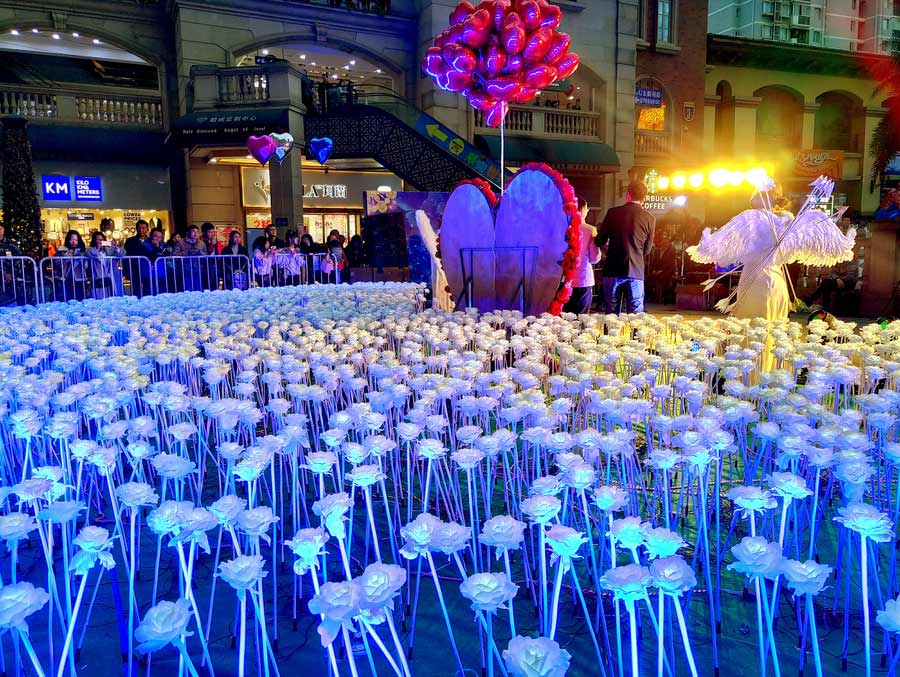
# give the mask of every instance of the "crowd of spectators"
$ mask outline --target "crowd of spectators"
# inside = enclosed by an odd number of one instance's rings
[[[56,300],[81,300],[88,297],[99,298],[124,294],[124,283],[130,283],[130,294],[141,296],[153,293],[220,289],[246,289],[254,282],[257,286],[281,286],[341,281],[341,272],[351,266],[363,266],[367,262],[362,240],[357,234],[348,243],[338,230],[331,231],[323,244],[316,243],[310,235],[288,229],[282,240],[274,226],[270,226],[246,248],[241,231],[231,229],[226,242],[218,242],[215,224],[189,225],[166,242],[162,228],[151,228],[148,222],[142,219],[135,223],[135,232],[121,244],[113,237],[113,224],[101,222],[101,229],[91,234],[88,246],[77,231],[71,229],[52,255],[51,275]],[[19,246],[6,236],[0,224],[0,254],[19,256]],[[166,259],[165,265],[158,264],[159,259]]]

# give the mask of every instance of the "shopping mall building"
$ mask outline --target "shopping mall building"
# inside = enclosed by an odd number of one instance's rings
[[[447,26],[452,0],[256,0],[84,1],[76,4],[52,0],[42,3],[0,2],[0,48],[4,53],[0,82],[0,114],[27,116],[46,236],[55,241],[70,227],[88,233],[107,217],[126,230],[141,215],[166,227],[211,221],[224,230],[303,225],[318,242],[333,227],[350,236],[359,230],[365,194],[401,190],[444,191],[463,178],[481,177],[499,185],[499,135],[457,95],[436,89],[419,67],[425,50]],[[570,79],[544,91],[534,105],[512,108],[507,121],[506,159],[510,166],[541,158],[563,172],[599,211],[621,198],[635,143],[634,83],[641,8],[636,0],[614,2],[556,1],[563,11],[563,29],[571,34],[582,65]],[[248,156],[245,143],[251,134],[290,132],[299,146],[283,163],[262,167]],[[325,168],[303,150],[310,139],[328,136],[335,146]]]

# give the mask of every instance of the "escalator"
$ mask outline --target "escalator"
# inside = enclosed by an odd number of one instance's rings
[[[333,158],[373,158],[419,191],[447,192],[453,189],[458,182],[465,179],[480,178],[489,182],[498,191],[500,187],[500,165],[486,156],[451,130],[394,93],[376,88],[361,87],[350,89],[334,87],[323,92],[325,100],[308,106],[304,131],[306,139],[329,137],[334,141]]]

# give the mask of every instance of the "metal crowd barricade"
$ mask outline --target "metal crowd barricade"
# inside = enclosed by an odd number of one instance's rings
[[[22,256],[1,256],[0,261],[0,306],[11,306],[34,305],[40,302],[40,290],[38,279],[37,265],[33,258]]]
[[[327,253],[315,253],[313,254],[307,254],[308,279],[307,284],[341,284],[341,273],[340,262]]]
[[[298,251],[291,251],[283,250],[267,256],[253,256],[253,273],[255,287],[273,287],[296,286],[310,284],[309,256]]]
[[[98,299],[127,295],[142,296],[156,294],[150,274],[150,262],[146,257],[82,256],[59,255],[42,259],[38,265],[41,302],[64,302],[73,300]]]
[[[174,257],[163,257],[156,260],[154,267],[154,274],[157,293],[172,293],[186,291],[204,291],[224,289],[249,289],[252,270],[250,258],[240,255],[212,255],[210,256]]]
[[[337,262],[326,253],[309,253],[280,251],[274,255],[264,256],[252,255],[254,285],[258,287],[275,287],[320,284],[340,284],[342,272]]]

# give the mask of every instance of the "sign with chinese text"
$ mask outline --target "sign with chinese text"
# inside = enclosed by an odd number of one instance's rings
[[[635,104],[637,105],[657,108],[662,106],[662,91],[660,90],[645,88],[637,88],[635,92]]]
[[[304,199],[311,199],[324,198],[342,200],[347,200],[347,186],[342,184],[312,184],[310,185],[304,185]]]
[[[233,142],[245,143],[248,136],[283,131],[288,127],[288,109],[276,109],[274,110],[254,110],[226,112],[200,112],[186,115],[175,121],[173,132],[173,141],[183,144]]]
[[[303,188],[303,207],[329,209],[337,209],[342,211],[362,209],[362,199],[364,191],[375,191],[380,187],[386,187],[393,191],[403,190],[402,180],[392,173],[381,171],[362,172],[311,168],[302,168]],[[258,212],[270,209],[272,202],[272,189],[268,167],[241,166],[241,179],[242,205],[250,211]]]
[[[823,175],[833,179],[841,179],[843,175],[844,152],[839,150],[802,150],[797,153],[794,172],[797,177],[814,178]]]

